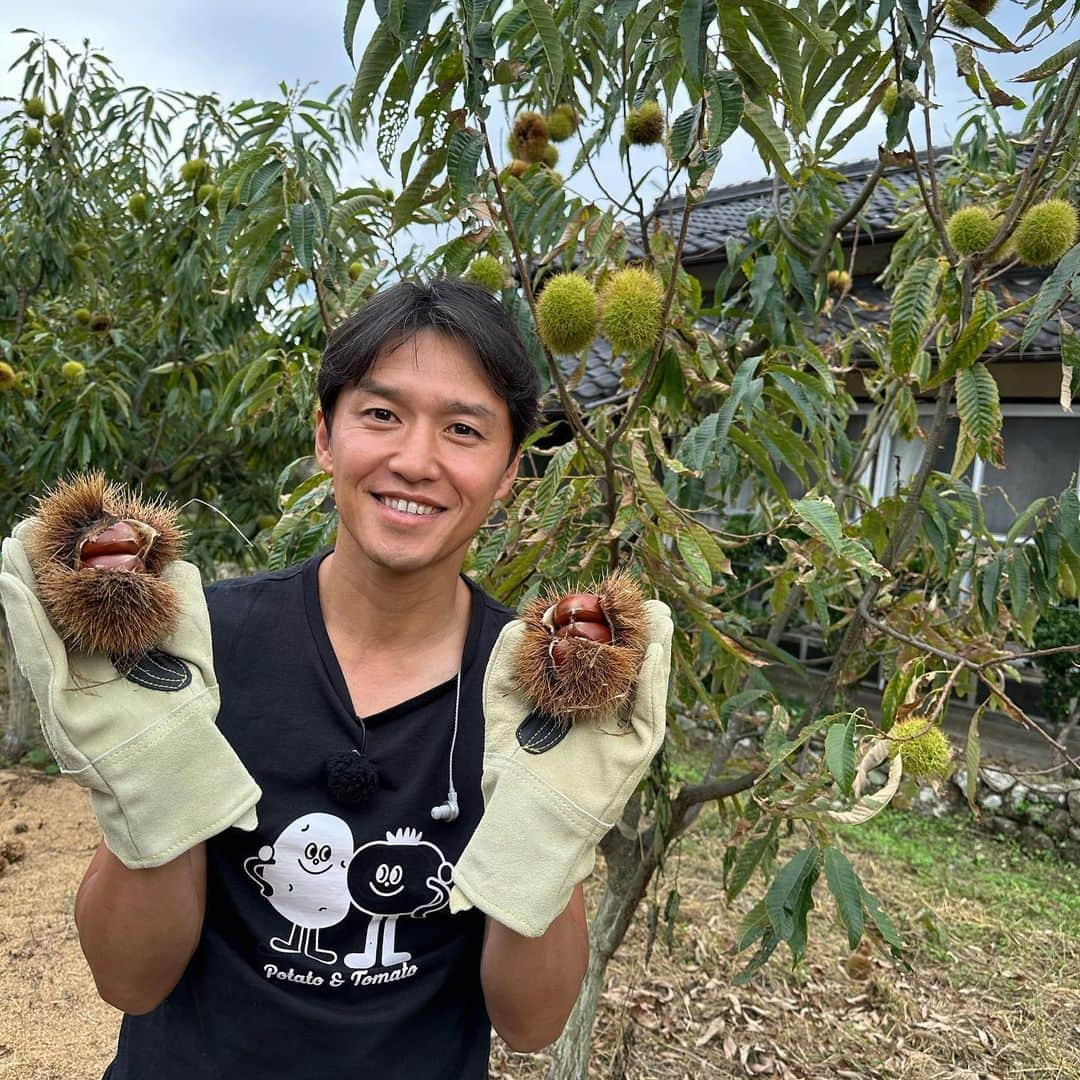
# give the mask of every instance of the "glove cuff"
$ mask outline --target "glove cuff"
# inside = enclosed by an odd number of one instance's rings
[[[130,869],[157,867],[233,825],[251,830],[258,823],[254,809],[262,793],[214,722],[217,693],[216,685],[116,748],[94,760],[91,766],[102,782],[91,789],[91,803],[103,831],[107,847]],[[208,709],[207,694],[212,696],[214,708]]]
[[[525,937],[540,937],[567,906],[574,886],[590,875],[595,862],[595,846],[611,826],[589,815],[511,758],[499,760],[500,777],[477,828],[458,861],[453,874],[452,911],[456,894],[504,925]],[[457,911],[467,907],[458,899]]]

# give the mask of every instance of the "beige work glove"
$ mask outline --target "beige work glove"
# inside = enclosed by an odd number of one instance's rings
[[[215,724],[220,696],[213,667],[209,616],[198,569],[182,560],[170,563],[161,575],[176,591],[182,609],[177,629],[125,679],[105,655],[68,650],[49,621],[37,595],[35,579],[23,544],[37,524],[32,517],[17,524],[13,536],[3,540],[0,594],[19,666],[30,683],[38,705],[43,735],[62,773],[89,789],[92,807],[102,829],[107,847],[130,869],[159,866],[231,826],[251,831],[258,824],[254,807],[262,793]]]
[[[667,604],[647,600],[647,643],[629,726],[614,733],[590,723],[575,723],[559,741],[556,727],[527,724],[519,737],[519,728],[532,710],[516,690],[510,661],[526,627],[519,619],[504,626],[491,654],[484,679],[485,752],[482,783],[485,811],[454,869],[450,906],[452,913],[474,907],[528,938],[541,936],[566,907],[574,887],[592,872],[597,842],[613,827],[664,740],[673,625]]]

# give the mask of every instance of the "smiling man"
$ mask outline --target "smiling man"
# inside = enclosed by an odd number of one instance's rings
[[[319,374],[315,456],[332,481],[340,521],[334,547],[286,569],[199,587],[197,576],[182,595],[184,633],[162,644],[201,671],[209,690],[193,702],[158,717],[163,694],[119,680],[92,692],[95,728],[110,708],[134,721],[140,753],[119,758],[131,772],[153,764],[158,781],[137,787],[138,797],[99,815],[105,834],[75,898],[78,933],[101,996],[126,1013],[108,1080],[232,1080],[370,1075],[415,1080],[474,1080],[486,1076],[492,1025],[515,1050],[535,1051],[555,1041],[573,1006],[587,965],[588,937],[581,883],[592,868],[596,841],[613,825],[663,739],[672,626],[665,604],[649,601],[649,642],[629,726],[616,737],[578,725],[538,749],[520,736],[536,718],[507,674],[520,621],[461,572],[469,545],[517,476],[523,441],[537,425],[538,380],[512,322],[490,293],[457,280],[387,287],[330,335]],[[29,572],[7,575],[9,551],[20,564],[19,529],[5,545],[5,599],[15,634],[23,604],[41,624]],[[64,697],[70,737],[83,699],[73,687]],[[38,646],[37,629],[15,636],[21,662]],[[151,852],[131,838],[162,837]]]

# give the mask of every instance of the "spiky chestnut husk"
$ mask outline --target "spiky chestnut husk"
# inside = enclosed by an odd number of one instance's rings
[[[1076,209],[1066,200],[1052,199],[1030,207],[1021,217],[1013,238],[1015,255],[1027,265],[1041,267],[1055,264],[1076,242],[1078,227],[1078,217]]]
[[[899,91],[896,83],[890,83],[884,90],[880,104],[880,108],[886,117],[890,117],[895,110],[899,95]]]
[[[466,280],[478,285],[492,293],[500,292],[504,286],[506,278],[506,273],[501,261],[489,254],[482,254],[476,257],[468,268],[464,276]]]
[[[25,100],[24,105],[24,111],[29,118],[35,121],[40,121],[45,117],[46,111],[45,105],[41,98],[35,96]]]
[[[90,257],[92,249],[88,243],[84,241],[74,243],[70,251],[70,255],[74,258],[84,259]]]
[[[630,110],[626,120],[625,133],[628,143],[644,146],[653,145],[661,141],[665,128],[663,111],[657,101],[645,101],[639,108]]]
[[[79,361],[70,360],[61,365],[61,374],[67,381],[74,382],[79,382],[85,377],[85,366]]]
[[[571,106],[563,105],[557,107],[547,118],[548,131],[550,140],[554,142],[563,142],[570,138],[576,128],[576,116]]]
[[[652,346],[661,327],[663,307],[663,288],[659,280],[649,271],[638,268],[628,268],[614,273],[600,290],[601,326],[615,353],[634,354]]]
[[[111,327],[111,319],[107,314],[101,313],[92,315],[88,323],[90,331],[99,332],[105,332]]]
[[[550,169],[553,169],[558,162],[559,158],[559,152],[555,146],[550,143],[544,149],[542,157],[542,163]]]
[[[519,158],[515,158],[504,170],[505,173],[517,179],[521,178],[529,168],[529,163]]]
[[[549,140],[549,135],[546,120],[541,114],[531,111],[526,111],[519,114],[516,118],[509,136],[509,148],[514,157],[530,163],[541,162]]]
[[[81,325],[88,326],[92,318],[92,314],[88,308],[81,307],[74,310],[72,314],[75,321]]]
[[[119,670],[125,670],[175,629],[180,607],[172,587],[159,576],[163,568],[182,554],[184,537],[175,509],[160,501],[146,502],[117,484],[109,482],[102,472],[92,472],[59,482],[37,501],[35,511],[39,524],[27,546],[27,554],[36,577],[39,597],[50,619],[68,648],[109,655]],[[83,544],[118,522],[127,522],[148,545],[142,557],[145,572],[81,567],[79,553]]]
[[[537,302],[537,328],[542,340],[552,352],[558,355],[574,355],[591,345],[597,333],[598,300],[595,288],[583,275],[575,273],[562,273],[554,276],[547,282]]]
[[[913,777],[929,780],[945,779],[953,772],[952,747],[939,727],[932,725],[928,728],[926,719],[920,715],[893,725],[887,736],[897,743],[891,754],[899,753],[906,773]]]
[[[950,242],[960,255],[969,256],[985,250],[996,234],[997,230],[993,215],[986,207],[970,206],[959,210],[950,217],[946,227]]]
[[[184,162],[180,169],[179,173],[181,180],[188,183],[192,183],[203,178],[208,171],[208,163],[203,158],[193,158]]]
[[[64,115],[58,112],[50,115],[48,121],[50,128],[55,132],[62,131],[65,125]]]
[[[945,19],[952,25],[958,27],[967,27],[971,25],[971,19],[968,13],[954,0],[946,0],[944,11]],[[973,10],[985,18],[993,11],[997,4],[997,0],[964,0],[965,6]]]
[[[42,141],[42,135],[41,128],[30,126],[24,129],[22,137],[22,141],[25,146],[32,149],[38,147]]]
[[[217,195],[217,186],[211,183],[204,183],[197,188],[196,197],[196,201],[203,205]]]
[[[14,368],[6,362],[0,361],[0,389],[5,390],[15,385],[16,377]]]
[[[526,628],[512,663],[513,677],[523,697],[531,706],[564,723],[626,724],[633,704],[633,694],[647,646],[645,598],[639,583],[625,571],[616,571],[604,580],[579,591],[593,593],[598,597],[613,638],[609,645],[574,637],[564,639],[565,658],[556,670],[549,653],[554,634],[545,616],[566,593],[552,589],[531,601],[520,614]]]
[[[148,196],[144,193],[135,193],[128,198],[127,207],[132,216],[141,222],[146,222],[148,215]]]

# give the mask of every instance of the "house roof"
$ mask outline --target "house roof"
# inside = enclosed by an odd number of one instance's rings
[[[773,184],[771,179],[711,188],[702,201],[692,208],[682,258],[688,269],[724,261],[727,237],[749,240],[748,222],[756,212],[771,213]],[[830,316],[820,321],[814,337],[823,342],[838,332],[848,333],[856,327],[887,326],[890,318],[889,289],[875,283],[872,276],[857,276],[850,292],[835,305]],[[893,240],[899,233],[893,226],[902,196],[918,185],[914,168],[907,166],[889,166],[857,218],[864,239]],[[581,405],[588,407],[623,398],[629,393],[618,386],[623,359],[612,356],[608,344],[599,338],[587,355],[584,375],[571,391]],[[992,283],[1002,309],[1036,294],[1046,276],[1046,272],[1017,266]],[[843,197],[850,204],[878,163],[875,158],[835,166],[845,178],[838,186]],[[1058,321],[1054,319],[1043,328],[1023,354],[1024,359],[1043,359],[1060,357]],[[1022,317],[1008,320],[992,354],[998,359],[1019,356],[1018,343],[1025,322]],[[677,231],[685,203],[682,196],[664,201],[656,208],[670,230]],[[630,258],[643,258],[644,252],[634,238],[634,224],[627,225]],[[1080,306],[1069,302],[1061,314],[1072,323],[1080,319]],[[568,377],[578,364],[575,357],[558,358],[559,367]],[[943,163],[952,155],[952,147],[934,147],[934,161]],[[1024,164],[1031,150],[1018,149],[1018,163]],[[928,160],[927,152],[919,154],[920,164]],[[781,190],[781,206],[786,205],[787,195]],[[850,224],[845,235],[854,233],[855,223]]]

